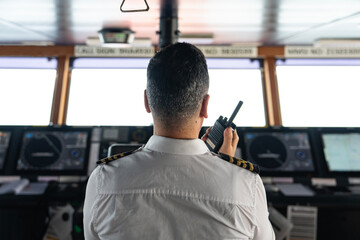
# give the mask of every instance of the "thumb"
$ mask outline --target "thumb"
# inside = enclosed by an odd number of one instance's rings
[[[219,150],[220,153],[226,154],[230,156],[234,156],[236,151],[236,147],[239,139],[237,134],[236,131],[234,133],[231,127],[228,127],[224,132],[224,140],[222,145],[220,149]]]
[[[232,128],[230,127],[229,127],[225,129],[224,134],[224,138],[223,145],[226,146],[232,146],[232,142],[233,136]]]

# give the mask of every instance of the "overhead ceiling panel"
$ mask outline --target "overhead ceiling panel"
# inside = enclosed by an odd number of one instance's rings
[[[360,39],[360,26],[358,20],[360,20],[360,13],[352,17],[316,27],[307,30],[290,36],[282,40],[282,41],[288,45],[313,44],[316,40],[323,39],[337,39],[341,38],[342,39],[346,38],[351,39]]]
[[[214,0],[178,0],[179,29],[183,34],[192,33],[210,33],[214,36],[213,44],[256,43],[261,45],[312,44],[315,39],[328,37],[347,38],[358,38],[360,20],[355,14],[360,11],[360,1],[356,0],[251,0],[228,0],[224,1]],[[159,29],[160,8],[161,0],[147,0],[151,11],[135,13],[122,13],[119,8],[122,0],[4,0],[0,0],[0,43],[18,43],[31,40],[36,41],[52,41],[57,44],[73,45],[78,44],[84,44],[88,37],[97,36],[97,31],[105,27],[128,27],[136,32],[136,37],[144,37],[151,38],[153,43],[157,45],[158,39],[156,33]],[[126,0],[124,8],[141,8],[145,6],[143,0]]]
[[[330,36],[346,38],[350,38],[354,37],[354,32],[356,28],[346,22],[347,19],[352,17],[360,11],[360,1],[350,0],[337,1],[333,0],[318,0],[316,1],[308,0],[302,1],[282,1],[279,13],[278,23],[279,27],[278,36],[273,41],[278,45],[290,45],[313,44],[314,41],[319,38],[325,38]],[[344,31],[344,27],[353,30],[349,31]]]

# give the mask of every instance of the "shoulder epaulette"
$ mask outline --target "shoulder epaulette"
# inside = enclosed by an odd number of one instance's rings
[[[96,162],[96,164],[106,164],[110,162],[114,161],[121,158],[125,157],[134,153],[141,150],[144,147],[141,147],[135,150],[122,153],[113,155],[109,157],[104,158]]]
[[[215,155],[221,158],[221,159],[238,166],[248,170],[254,173],[260,174],[260,168],[256,165],[254,164],[239,158],[233,157],[222,153],[218,153]]]

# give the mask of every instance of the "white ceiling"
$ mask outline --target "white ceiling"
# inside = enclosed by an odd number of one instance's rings
[[[179,30],[183,33],[212,33],[214,37],[214,44],[232,44],[285,45],[312,44],[316,39],[325,38],[360,38],[360,0],[237,0],[178,0]],[[27,41],[46,41],[53,42],[58,45],[69,45],[84,44],[87,37],[97,36],[97,31],[105,27],[129,27],[136,32],[136,37],[142,37],[151,38],[153,44],[158,44],[158,38],[155,32],[159,30],[160,6],[161,0],[147,0],[150,7],[149,12],[129,13],[122,13],[119,9],[122,0],[0,0],[0,44],[15,44]],[[143,0],[127,0],[123,8],[145,7]]]

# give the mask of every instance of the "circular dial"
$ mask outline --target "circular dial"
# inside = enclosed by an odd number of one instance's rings
[[[62,151],[62,145],[60,140],[56,136],[49,134],[35,134],[34,138],[30,139],[25,148],[24,153],[24,158],[30,165],[34,167],[43,168],[53,164],[59,159]]]
[[[250,154],[252,159],[256,163],[261,167],[271,169],[277,168],[281,166],[285,163],[287,156],[287,152],[285,147],[280,140],[272,136],[259,136],[252,141],[250,145]]]

